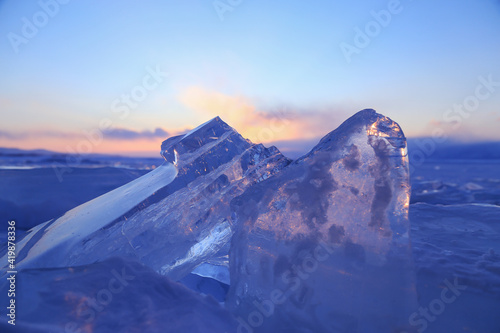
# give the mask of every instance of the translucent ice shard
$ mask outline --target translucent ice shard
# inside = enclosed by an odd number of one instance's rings
[[[337,129],[327,135],[307,154],[268,179],[250,187],[240,196],[233,199],[230,206],[238,226],[231,243],[230,256],[230,271],[231,285],[226,304],[239,318],[241,332],[363,332],[410,332],[408,318],[416,308],[416,296],[409,238],[408,208],[410,191],[405,137],[398,124],[372,110],[362,110],[347,120]]]
[[[217,117],[186,134],[168,139],[162,145],[162,156],[166,159],[165,164],[131,183],[106,194],[68,212],[61,217],[31,230],[19,247],[18,268],[64,267],[91,263],[101,261],[112,256],[127,257],[138,260],[157,271],[177,280],[188,274],[198,265],[226,255],[233,228],[229,205],[231,199],[241,194],[248,187],[278,172],[290,162],[274,147],[267,148],[250,142]]]

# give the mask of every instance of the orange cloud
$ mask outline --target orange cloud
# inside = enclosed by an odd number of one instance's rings
[[[91,154],[93,153],[131,155],[159,156],[161,142],[167,138],[163,133],[149,131],[137,132],[130,131],[114,133],[114,137],[105,136],[106,133],[94,131],[90,137],[80,132],[37,131],[19,133],[17,132],[11,133],[0,130],[0,147],[13,147],[23,149],[45,149],[65,153]]]
[[[338,126],[338,122],[332,121],[332,113],[316,111],[310,112],[298,112],[289,109],[276,112],[268,112],[261,110],[248,99],[242,96],[231,96],[218,92],[205,89],[201,87],[189,87],[180,96],[180,100],[183,104],[197,113],[202,118],[208,118],[219,116],[226,122],[245,137],[256,143],[267,143],[277,141],[317,138],[324,135]]]

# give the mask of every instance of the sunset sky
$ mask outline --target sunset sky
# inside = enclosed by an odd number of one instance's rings
[[[335,128],[350,115],[364,108],[373,108],[399,122],[408,137],[430,136],[437,130],[450,137],[467,141],[500,140],[500,1],[496,0],[306,1],[221,0],[154,0],[136,1],[0,0],[0,147],[39,148],[67,152],[114,153],[136,155],[157,155],[162,141],[170,136],[184,132],[218,115],[243,135],[255,142],[274,143],[285,152],[301,141],[306,146]]]

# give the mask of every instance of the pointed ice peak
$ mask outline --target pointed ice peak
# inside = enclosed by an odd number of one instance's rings
[[[360,111],[322,139],[310,153],[266,179],[251,186],[241,195],[231,200],[231,216],[235,216],[234,231],[229,252],[230,287],[224,304],[239,318],[251,322],[251,312],[257,304],[264,304],[262,296],[271,295],[277,290],[296,290],[283,304],[274,307],[274,315],[265,319],[256,332],[274,332],[281,327],[295,327],[296,331],[321,333],[340,332],[410,332],[408,320],[418,303],[414,283],[413,259],[410,246],[408,212],[410,193],[408,159],[405,153],[405,139],[400,127],[388,118],[370,109]]]
[[[206,122],[198,126],[187,133],[182,137],[183,139],[201,130],[206,127],[216,127],[218,126],[233,129],[218,116],[215,117]]]
[[[342,136],[350,132],[366,129],[368,136],[375,136],[399,138],[404,137],[404,135],[399,125],[389,118],[376,112],[374,109],[364,109],[355,114],[348,119],[336,129],[325,136],[319,143],[330,139],[334,136]]]
[[[398,123],[394,122],[394,121],[387,117],[377,113],[374,110],[368,109],[360,112],[366,111],[370,111],[375,116],[369,120],[372,121],[371,125],[367,126],[367,134],[370,136],[376,136],[390,138],[405,138],[401,128]]]
[[[365,109],[358,112],[349,118],[336,129],[324,136],[316,146],[308,153],[298,160],[301,160],[318,151],[330,151],[347,145],[348,139],[355,133],[364,134],[368,137],[380,137],[385,139],[391,145],[393,149],[402,149],[401,154],[406,155],[406,139],[403,132],[398,124],[389,118],[376,112],[374,109]]]
[[[161,146],[161,154],[167,162],[177,164],[182,155],[190,154],[192,153],[195,155],[211,147],[216,145],[231,136],[229,143],[236,141],[236,144],[251,145],[239,135],[237,131],[232,128],[219,117],[218,116],[202,124],[185,134],[172,137],[164,141]],[[202,147],[205,149],[200,149]]]

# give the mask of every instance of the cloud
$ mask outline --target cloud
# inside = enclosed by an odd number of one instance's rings
[[[0,131],[0,138],[11,140],[20,140],[26,137],[27,136],[23,133],[15,133],[7,131],[1,130]]]
[[[162,141],[168,138],[169,133],[163,129],[159,128],[152,130],[141,130],[137,131],[121,128],[116,129],[103,132],[93,129],[68,131],[46,130],[16,131],[0,130],[0,146],[7,147],[13,147],[25,149],[44,149],[66,153],[78,153],[82,154],[93,153],[98,153],[128,155],[144,155],[145,151],[150,156],[157,155],[160,149],[160,145]]]
[[[446,124],[442,121],[440,121],[434,118],[431,118],[428,123],[429,126],[432,127],[440,127],[445,125]]]
[[[10,140],[22,140],[32,138],[39,138],[44,137],[57,138],[68,139],[78,137],[75,133],[64,132],[60,131],[46,130],[22,131],[15,132],[11,131],[0,130],[0,138]]]
[[[122,128],[115,128],[103,131],[103,135],[108,139],[123,140],[151,139],[159,139],[157,138],[167,139],[170,133],[161,128],[157,128],[153,131],[148,130],[138,131],[131,130]]]
[[[219,116],[226,122],[244,136],[254,142],[259,143],[300,139],[308,139],[322,137],[335,128],[353,112],[346,112],[342,109],[330,107],[321,107],[302,109],[287,106],[276,109],[264,109],[257,106],[249,99],[243,96],[232,96],[200,87],[189,87],[179,95],[180,101],[186,106],[196,112],[203,119]]]
[[[26,140],[28,139],[35,140],[43,138],[55,138],[71,140],[85,138],[84,131],[67,132],[54,130],[36,130],[19,132],[0,130],[0,139],[4,139],[12,141],[21,140]],[[168,132],[161,128],[157,128],[154,130],[148,130],[138,131],[122,128],[115,128],[101,132],[105,139],[116,140],[140,140],[144,139],[148,140],[165,139],[169,137],[169,132]]]
[[[433,136],[436,135],[459,141],[471,141],[469,142],[481,141],[498,140],[498,123],[492,120],[495,120],[490,113],[476,113],[473,117],[465,118],[455,117],[454,121],[439,121],[435,119],[431,119],[427,124],[427,126],[417,137]]]

